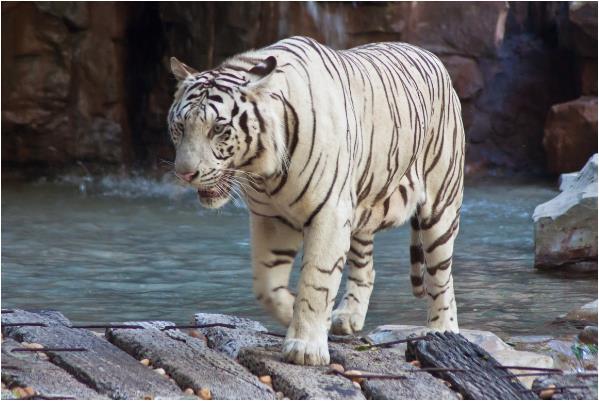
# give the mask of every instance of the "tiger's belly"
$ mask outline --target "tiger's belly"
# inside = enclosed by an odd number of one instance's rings
[[[374,204],[366,201],[359,204],[354,212],[352,227],[352,235],[362,233],[375,233],[387,228],[400,226],[414,214],[417,204],[422,201],[423,193],[422,187],[420,183],[416,181],[410,181],[405,175],[389,196]]]

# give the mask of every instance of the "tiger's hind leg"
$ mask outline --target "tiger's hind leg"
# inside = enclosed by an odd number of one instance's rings
[[[426,266],[422,290],[426,292],[428,303],[427,326],[432,329],[440,331],[449,331],[458,332],[457,311],[453,285],[452,270],[452,262],[454,242],[459,226],[459,208],[450,206],[438,214],[432,214],[424,217],[421,210],[419,217],[419,231],[422,244],[422,251]]]
[[[332,313],[332,325],[331,330],[334,334],[343,335],[352,334],[362,329],[364,324],[370,297],[373,289],[375,274],[373,263],[373,235],[367,236],[363,235],[359,236],[354,235],[351,240],[350,249],[348,253],[348,258],[349,270],[346,283],[346,291],[339,305]]]

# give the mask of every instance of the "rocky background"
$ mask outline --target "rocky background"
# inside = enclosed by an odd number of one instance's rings
[[[462,102],[467,134],[467,171],[472,174],[501,170],[553,175],[580,169],[597,148],[597,4],[580,2],[528,3],[418,3],[414,2],[284,3],[114,3],[106,2],[76,3],[61,2],[3,3],[2,13],[2,161],[5,172],[32,172],[35,176],[79,165],[91,169],[124,166],[128,168],[157,168],[161,159],[172,159],[173,153],[166,133],[165,120],[175,83],[168,70],[168,58],[173,55],[199,69],[206,69],[243,50],[260,47],[290,35],[308,35],[335,48],[346,48],[373,41],[405,41],[420,45],[438,54],[445,62]]]

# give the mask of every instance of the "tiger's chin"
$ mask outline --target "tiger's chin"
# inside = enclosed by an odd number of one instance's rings
[[[200,203],[203,207],[213,209],[217,209],[223,207],[230,199],[230,194],[229,190],[222,191],[217,191],[209,189],[197,189],[198,196]]]

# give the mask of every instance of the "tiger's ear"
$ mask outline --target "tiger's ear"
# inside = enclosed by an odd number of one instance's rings
[[[181,62],[175,57],[171,57],[170,62],[171,71],[176,78],[180,81],[194,74],[199,73],[196,70]]]
[[[272,74],[276,68],[277,64],[277,60],[274,56],[270,56],[265,59],[261,61],[253,67],[248,71],[249,77],[249,82],[248,87],[253,88],[258,87],[265,83]]]

